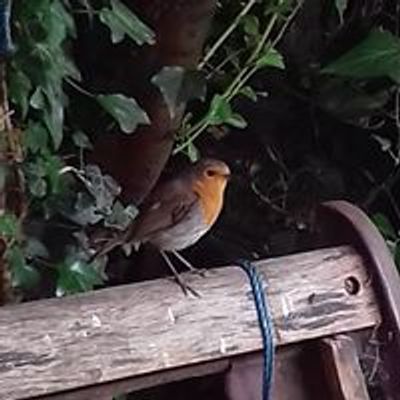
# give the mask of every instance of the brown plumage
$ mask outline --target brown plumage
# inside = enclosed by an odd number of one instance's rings
[[[224,193],[230,174],[230,169],[224,162],[212,159],[202,159],[167,182],[158,184],[143,204],[138,217],[123,236],[110,242],[96,254],[96,257],[108,253],[114,248],[128,243],[135,245],[142,243],[150,243],[159,250],[175,275],[176,271],[164,252],[173,252],[184,264],[190,268],[190,264],[185,261],[177,252],[190,246],[199,240],[210,229],[217,219],[223,207]]]

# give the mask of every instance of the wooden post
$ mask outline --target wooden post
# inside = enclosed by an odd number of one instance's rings
[[[192,275],[185,277],[192,286],[201,293],[201,298],[186,298],[174,282],[164,279],[106,289],[68,298],[39,301],[0,309],[0,399],[24,399],[36,396],[52,395],[65,391],[85,388],[86,393],[92,393],[89,386],[102,385],[112,393],[137,389],[154,383],[152,377],[165,382],[192,376],[202,365],[219,363],[232,357],[261,350],[262,342],[252,294],[246,274],[239,267],[227,267],[210,271],[207,278]],[[281,345],[374,326],[379,323],[380,317],[370,282],[360,256],[351,247],[339,247],[257,262],[257,266],[268,282],[267,292],[276,329],[276,343]],[[77,392],[71,392],[74,400],[78,398]],[[349,279],[355,284],[355,288],[348,285]],[[67,393],[63,393],[63,399],[68,399]]]
[[[334,337],[322,339],[320,343],[324,367],[327,377],[326,381],[335,400],[370,400],[363,374],[360,365],[355,344],[350,336],[342,335],[338,335]]]

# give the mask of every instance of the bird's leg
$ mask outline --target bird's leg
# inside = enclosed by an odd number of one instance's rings
[[[189,291],[191,293],[196,297],[200,297],[199,293],[189,286],[182,278],[176,269],[172,262],[168,256],[165,252],[166,251],[160,251],[161,255],[172,272],[177,282],[181,288],[185,295],[187,295]]]
[[[195,267],[176,250],[171,251],[171,252],[183,265],[187,267],[190,272],[198,274],[204,277],[206,275],[205,271],[199,269]]]

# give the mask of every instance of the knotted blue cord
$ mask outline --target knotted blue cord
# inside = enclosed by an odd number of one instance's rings
[[[274,358],[275,354],[274,347],[274,331],[272,318],[264,293],[262,279],[255,266],[249,260],[238,260],[237,263],[247,274],[249,279],[256,307],[263,343],[263,381],[262,396],[263,400],[269,400],[271,391],[274,366]]]
[[[0,0],[0,58],[3,58],[9,55],[13,50],[13,46],[11,41],[10,24],[10,20],[11,0]]]

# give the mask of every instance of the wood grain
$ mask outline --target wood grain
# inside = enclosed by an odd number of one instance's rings
[[[327,377],[326,381],[334,400],[370,400],[365,380],[358,357],[356,346],[352,338],[346,335],[338,335],[332,338],[326,338],[322,339],[320,344],[324,363],[324,367]]]
[[[185,276],[189,283],[202,294],[201,298],[186,298],[176,284],[168,280],[158,280],[106,289],[78,296],[34,302],[0,309],[0,399],[24,399],[58,392],[206,362],[214,361],[262,349],[262,343],[253,300],[246,274],[238,266],[212,270],[207,278],[196,276]],[[369,278],[366,274],[362,260],[350,247],[339,247],[258,262],[259,270],[268,281],[267,292],[276,328],[276,341],[278,345],[374,326],[379,322],[379,315]],[[346,290],[345,280],[350,277],[360,283],[358,294],[350,295]]]

